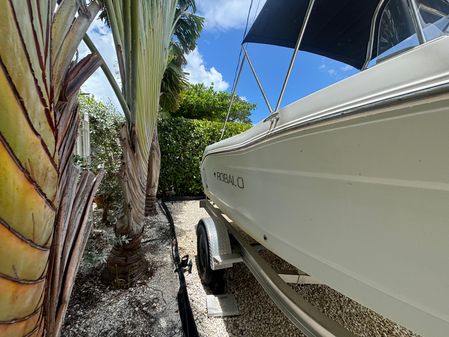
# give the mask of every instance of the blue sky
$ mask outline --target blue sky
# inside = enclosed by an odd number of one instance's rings
[[[215,89],[231,91],[241,43],[251,0],[197,0],[198,14],[205,17],[205,27],[198,43],[197,49],[187,56],[188,63],[185,68],[191,83],[203,83],[208,86],[213,84]],[[338,62],[316,55],[304,52],[300,52],[283,100],[282,107],[320,89],[345,78],[356,72],[354,68]],[[255,68],[268,95],[271,105],[275,107],[293,50],[285,48],[253,44],[248,46],[249,53]],[[237,91],[238,95],[245,97],[249,101],[258,105],[251,118],[255,124],[268,115],[268,111],[249,67],[245,65]],[[89,34],[116,75],[118,81],[118,70],[112,37],[107,27],[98,20],[92,24]],[[98,70],[81,89],[106,102],[110,101],[120,109],[118,103],[103,74]],[[253,9],[250,16],[250,26],[257,13],[262,7],[265,0],[253,0]],[[80,49],[80,55],[87,53],[87,48],[83,45]]]

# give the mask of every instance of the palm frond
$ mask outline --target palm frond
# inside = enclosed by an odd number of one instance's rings
[[[188,83],[186,78],[187,74],[183,71],[177,59],[174,56],[170,61],[165,71],[163,80],[161,85],[161,89],[160,106],[163,111],[167,112],[171,112],[176,111],[179,107],[179,97],[181,92],[187,87]]]
[[[185,11],[191,8],[192,12],[196,12],[196,4],[195,0],[178,0],[178,8],[180,8],[184,10]]]
[[[187,87],[187,74],[181,69],[186,63],[185,55],[196,48],[196,42],[199,37],[203,27],[204,19],[194,14],[196,9],[195,0],[183,0],[178,2],[177,13],[175,19],[174,34],[170,46],[170,53],[169,62],[164,74],[161,87],[161,100],[160,105],[163,110],[167,112],[174,112],[179,106],[179,99],[180,93]]]
[[[178,16],[176,21],[174,34],[176,38],[176,41],[180,46],[185,54],[193,50],[196,46],[196,42],[200,35],[203,28],[204,18],[196,15],[193,13],[185,11],[178,10]]]

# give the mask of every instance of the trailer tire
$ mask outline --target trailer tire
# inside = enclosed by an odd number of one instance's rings
[[[224,278],[224,270],[212,270],[210,260],[211,262],[210,244],[205,226],[201,221],[197,227],[197,263],[198,273],[203,284],[209,287],[213,294],[220,294],[224,292],[224,287],[225,283]]]

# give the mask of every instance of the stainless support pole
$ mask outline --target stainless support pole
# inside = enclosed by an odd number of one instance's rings
[[[374,48],[374,42],[376,27],[376,23],[378,22],[378,18],[380,11],[381,7],[382,9],[385,1],[386,0],[381,0],[376,8],[375,12],[373,16],[371,24],[370,37],[368,44],[367,53],[366,57],[365,62],[361,70],[365,70],[367,68],[370,61],[371,60]]]
[[[271,115],[273,112],[272,108],[268,99],[261,83],[254,68],[250,59],[247,51],[245,47],[243,45],[244,55],[246,58],[257,83],[262,94],[266,104],[270,112]]]
[[[295,48],[288,70],[286,77],[284,81],[282,89],[275,109],[274,112],[277,112],[279,108],[283,98],[289,79],[294,65],[296,60],[297,54],[304,36],[305,31],[307,27],[310,16],[315,2],[315,0],[309,0],[309,4],[305,15],[305,18],[298,37]]]
[[[415,28],[417,33],[419,44],[422,44],[426,42],[426,38],[425,37],[421,19],[421,16],[419,12],[419,9],[416,3],[416,0],[408,0],[411,10],[411,15],[414,22]]]
[[[235,98],[236,94],[237,86],[239,82],[240,76],[241,75],[245,60],[245,57],[243,58],[238,71],[237,77],[235,81],[233,89],[230,103],[228,109],[224,125],[221,133],[220,140],[224,139],[223,138],[226,127],[230,114]]]

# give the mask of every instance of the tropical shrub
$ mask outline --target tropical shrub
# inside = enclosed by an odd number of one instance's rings
[[[226,117],[231,99],[231,93],[224,91],[217,91],[212,87],[207,87],[203,84],[190,84],[188,88],[180,94],[179,107],[176,111],[171,111],[170,114],[173,117],[181,117],[193,119],[203,119],[213,121],[224,121]],[[229,122],[250,123],[250,118],[251,112],[255,109],[256,105],[248,102],[242,97],[236,96],[233,103],[229,117]]]
[[[159,184],[159,195],[201,195],[203,190],[201,182],[200,169],[200,164],[205,147],[219,140],[224,122],[216,122],[204,120],[195,120],[178,117],[176,118],[163,118],[159,120],[158,128],[161,153],[161,172]],[[225,138],[238,134],[250,128],[251,124],[237,123],[228,123],[225,133]]]
[[[91,96],[86,96],[82,95],[80,98],[80,111],[81,115],[88,114],[89,118],[91,150],[90,167],[94,172],[100,169],[104,169],[105,175],[101,183],[95,199],[98,206],[103,209],[103,215],[102,220],[104,224],[109,223],[108,218],[108,211],[116,211],[120,205],[122,200],[122,195],[121,184],[119,178],[119,172],[121,165],[121,160],[122,152],[119,140],[119,133],[121,125],[125,122],[123,115],[119,114],[112,104],[105,104]]]

